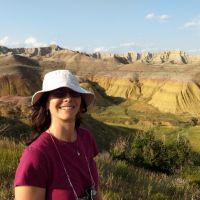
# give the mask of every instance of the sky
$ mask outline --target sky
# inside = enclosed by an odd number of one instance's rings
[[[26,0],[0,0],[0,45],[11,48],[24,47],[26,48],[48,46],[51,44],[56,44],[64,48],[90,53],[97,52],[124,53],[131,52],[156,52],[170,50],[180,50],[189,53],[200,54],[200,0],[97,0]]]

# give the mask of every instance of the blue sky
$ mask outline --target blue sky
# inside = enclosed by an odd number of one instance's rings
[[[36,0],[32,1],[28,0],[0,0],[0,45],[11,47],[29,47],[46,46],[55,43],[62,47],[89,53],[97,51],[120,53],[131,51],[140,52],[152,52],[171,49],[182,50],[191,53],[200,53],[200,0],[120,0]]]

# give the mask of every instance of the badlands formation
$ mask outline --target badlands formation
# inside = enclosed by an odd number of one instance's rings
[[[103,95],[93,87],[96,85],[109,96],[120,97],[127,99],[131,99],[149,104],[162,112],[178,114],[186,113],[195,116],[200,116],[200,55],[190,55],[185,52],[179,51],[165,51],[157,53],[139,53],[131,52],[119,55],[106,53],[100,53],[88,54],[61,48],[55,44],[48,47],[34,48],[23,48],[11,49],[0,45],[0,108],[7,103],[20,104],[20,102],[28,102],[23,99],[30,99],[30,96],[37,90],[41,89],[41,83],[43,75],[48,71],[56,69],[69,69],[78,76],[81,82],[87,87],[95,92],[100,98]]]

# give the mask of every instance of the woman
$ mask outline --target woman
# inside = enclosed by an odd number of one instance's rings
[[[15,190],[15,200],[66,200],[89,199],[101,200],[101,196],[99,190],[98,177],[96,165],[94,158],[98,153],[95,141],[89,131],[79,127],[80,123],[80,114],[87,111],[87,106],[91,104],[94,99],[94,95],[90,92],[80,87],[79,83],[75,76],[71,74],[68,70],[56,70],[46,74],[43,81],[43,89],[35,93],[32,98],[32,105],[33,109],[32,118],[32,123],[34,139],[24,151],[17,169],[14,182]]]

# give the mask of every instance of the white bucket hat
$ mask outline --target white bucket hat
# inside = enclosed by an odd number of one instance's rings
[[[31,104],[33,105],[41,98],[43,94],[62,87],[66,87],[72,90],[81,94],[82,94],[87,106],[91,104],[94,100],[95,97],[94,94],[89,91],[88,91],[81,87],[80,86],[79,82],[75,75],[74,75],[68,70],[57,70],[49,72],[44,76],[42,90],[36,92],[32,97],[32,99]]]

